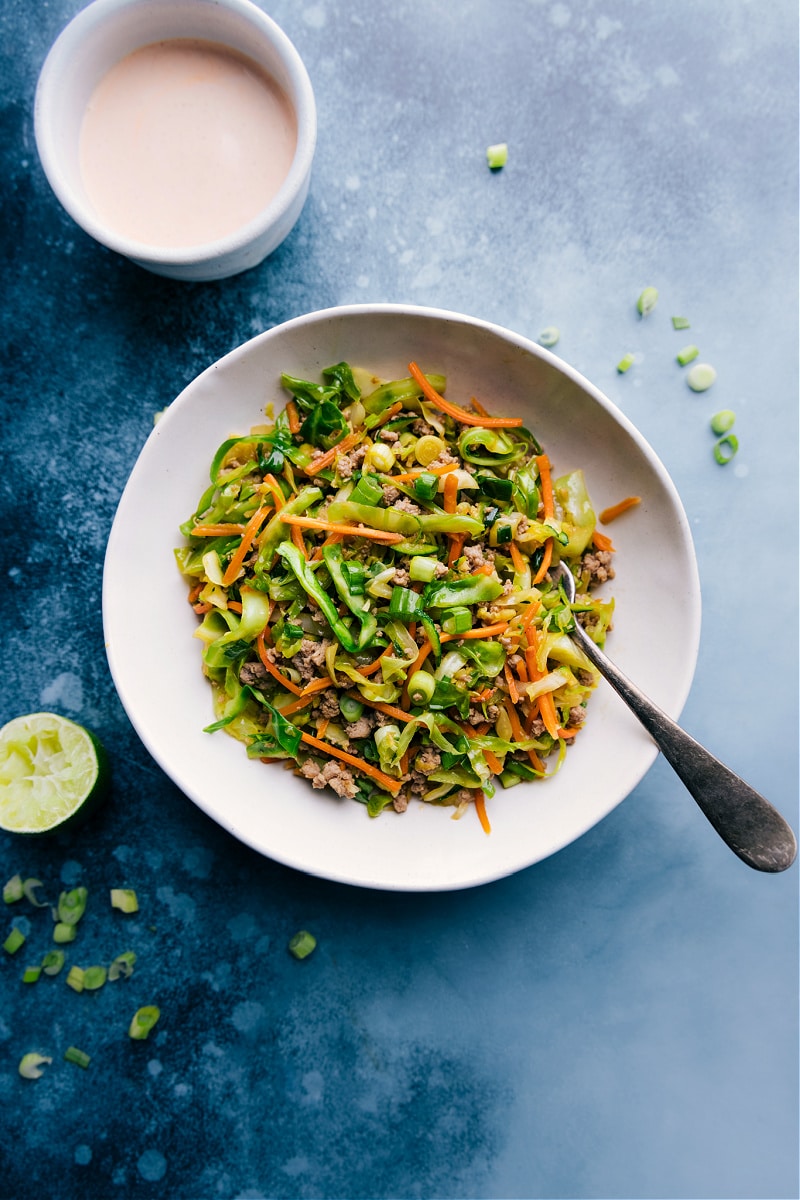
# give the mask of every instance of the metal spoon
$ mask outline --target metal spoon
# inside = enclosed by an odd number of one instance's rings
[[[766,872],[780,872],[789,867],[796,857],[797,843],[792,829],[769,802],[698,743],[637,688],[603,653],[576,620],[571,636],[644,726],[720,836],[741,860],[755,869]],[[553,578],[560,580],[570,604],[575,600],[575,582],[570,570],[560,562],[552,571]]]

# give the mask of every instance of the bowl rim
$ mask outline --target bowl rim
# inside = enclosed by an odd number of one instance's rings
[[[39,74],[34,99],[34,136],[41,165],[54,194],[70,217],[94,240],[127,258],[166,267],[189,267],[221,259],[238,251],[267,234],[292,209],[307,187],[317,142],[317,116],[315,96],[308,71],[294,43],[275,20],[250,0],[193,0],[200,7],[212,10],[228,9],[250,22],[276,49],[296,94],[288,97],[297,118],[297,145],[290,169],[279,190],[259,213],[234,231],[216,239],[178,248],[160,247],[119,234],[99,220],[93,210],[65,180],[60,165],[60,156],[49,115],[59,100],[59,79],[68,69],[74,50],[98,24],[110,24],[122,10],[145,6],[153,11],[170,8],[173,0],[93,0],[67,23],[49,49]],[[148,44],[142,41],[128,52]],[[242,51],[236,51],[244,57],[254,58]],[[226,46],[226,42],[216,39],[218,45]]]
[[[676,487],[661,460],[638,429],[600,389],[562,359],[530,339],[496,323],[445,309],[401,303],[364,303],[320,309],[288,319],[252,337],[207,366],[176,395],[174,405],[243,356],[253,353],[257,346],[291,331],[322,322],[365,316],[410,316],[462,324],[488,332],[548,363],[587,394],[635,442],[665,495],[680,536],[680,551],[687,574],[686,638],[670,701],[661,706],[677,720],[691,690],[698,659],[701,627],[701,595],[696,553],[688,519]],[[103,616],[106,650],[110,669],[120,699],[141,741],[173,782],[197,807],[234,837],[275,862],[330,881],[369,889],[410,893],[456,891],[493,882],[534,865],[572,844],[607,817],[644,778],[658,755],[658,747],[646,738],[640,749],[636,767],[627,780],[625,791],[570,825],[568,835],[540,853],[524,856],[512,865],[497,863],[472,874],[438,879],[397,878],[390,881],[378,874],[370,874],[368,865],[357,878],[347,870],[321,869],[277,849],[266,847],[256,834],[240,828],[185,779],[186,772],[172,767],[136,711],[130,711],[119,685],[119,670],[110,618],[109,564],[114,557],[125,493],[150,440],[159,436],[160,420],[144,444],[124,488],[107,543],[103,582]],[[170,420],[170,405],[161,420]]]

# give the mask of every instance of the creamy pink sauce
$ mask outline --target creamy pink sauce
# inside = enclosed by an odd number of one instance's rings
[[[82,122],[80,142],[80,167],[86,194],[101,221],[121,235],[161,248],[179,248],[206,243],[231,233],[255,217],[278,192],[290,169],[297,143],[296,116],[288,99],[277,83],[252,61],[214,43],[193,39],[175,39],[145,46],[122,59],[103,78],[92,95]]]

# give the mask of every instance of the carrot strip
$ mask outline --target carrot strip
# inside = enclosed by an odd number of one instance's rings
[[[319,529],[326,530],[346,536],[354,536],[368,538],[389,543],[396,543],[405,540],[402,535],[386,531],[373,529],[366,526],[353,526],[345,524],[336,524],[320,519],[291,514],[287,514],[280,519],[286,524],[302,528]]]
[[[193,605],[193,611],[199,615],[203,615],[211,610],[213,606],[209,603],[204,603],[200,602]]]
[[[550,693],[544,693],[538,697],[540,716],[545,725],[546,730],[554,739],[558,738],[559,723],[553,698]]]
[[[475,397],[471,397],[471,403],[478,414],[485,418],[491,416],[480,402]]]
[[[243,609],[242,603],[238,601],[231,600],[227,602],[227,607],[228,609],[237,613],[242,613]]]
[[[293,399],[287,402],[286,407],[287,418],[290,432],[294,435],[300,431],[300,422],[296,404]]]
[[[467,538],[467,534],[455,534],[449,535],[450,543],[447,564],[451,568],[460,556]]]
[[[322,679],[317,679],[312,681],[303,687],[302,692],[302,696],[310,696],[322,691],[326,690],[331,687],[331,681],[329,677]]]
[[[485,797],[482,790],[476,790],[474,800],[475,808],[482,827],[484,831],[487,835],[491,833],[491,827],[486,810],[485,803]]]
[[[492,625],[481,627],[477,627],[460,634],[454,634],[442,633],[439,640],[444,643],[449,641],[461,639],[487,638],[503,634],[507,629],[509,622],[502,621]]]
[[[578,732],[578,728],[569,728],[559,727],[557,732],[559,738],[569,739],[575,737]]]
[[[283,716],[288,716],[312,704],[314,700],[314,696],[310,695],[300,697],[279,710]]]
[[[402,402],[397,401],[393,404],[381,415],[379,419],[372,427],[372,429],[378,428],[386,423],[401,411],[403,406]]]
[[[552,518],[554,514],[554,502],[549,457],[545,454],[535,457],[540,479],[542,498],[545,519]]]
[[[322,718],[317,725],[317,735],[320,739],[324,739],[324,736],[330,723],[330,718]]]
[[[339,454],[347,452],[360,441],[363,435],[361,431],[356,431],[346,436],[335,446],[311,462],[304,470],[307,475],[313,476],[328,468]]]
[[[286,689],[299,697],[302,695],[303,690],[290,679],[283,675],[275,665],[268,657],[264,643],[264,634],[263,631],[256,637],[256,646],[259,657],[266,670]]]
[[[401,757],[400,762],[400,766],[401,774],[404,776],[408,775],[409,771],[409,752],[407,748]]]
[[[514,568],[517,573],[522,573],[525,569],[525,562],[521,553],[516,544],[512,541],[509,545],[510,554]]]
[[[592,541],[596,549],[610,552],[614,552],[614,547],[610,538],[599,531],[595,529],[592,536]]]
[[[380,702],[371,701],[366,699],[359,693],[348,693],[352,698],[397,720],[406,723],[414,719],[406,712],[394,706]]]
[[[263,475],[263,482],[270,492],[275,501],[276,511],[278,511],[284,506],[286,499],[283,492],[274,476],[270,474]]]
[[[298,526],[291,524],[290,531],[292,542],[300,552],[304,559],[308,560],[308,553],[303,536],[302,529]]]
[[[323,543],[319,544],[315,549],[311,557],[312,561],[319,561],[323,556],[323,547],[340,543],[343,539],[343,535],[338,533],[330,533],[325,539]]]
[[[456,509],[459,478],[455,473],[451,473],[446,476],[443,495],[443,508],[446,513],[454,513]]]
[[[511,725],[513,736],[515,741],[520,741],[524,740],[524,735],[515,706],[509,696],[504,699],[504,704]]]
[[[515,706],[519,701],[519,693],[516,686],[516,682],[506,661],[504,668],[504,673],[508,688],[509,696],[512,702]]]
[[[474,426],[502,428],[520,427],[523,423],[522,418],[491,418],[473,414],[462,408],[444,399],[431,385],[415,362],[410,362],[409,371],[411,375],[419,385],[426,399],[441,410],[461,423]]]
[[[353,766],[360,771],[374,779],[394,795],[401,789],[401,781],[392,779],[376,768],[352,755],[303,731],[301,735],[302,741]]]
[[[211,524],[207,525],[197,524],[190,532],[190,536],[197,537],[217,537],[229,535],[240,535],[245,532],[246,526],[242,524]]]
[[[637,505],[641,502],[641,498],[637,496],[630,496],[601,511],[599,515],[599,519],[602,524],[607,524],[611,522],[627,510]]]
[[[269,510],[273,506],[262,504],[248,521],[239,546],[228,564],[222,578],[223,587],[228,587],[236,578],[255,537]]]
[[[365,667],[359,667],[358,670],[361,675],[368,676],[376,672],[381,667],[381,662],[385,655],[389,653],[393,647],[389,644],[372,663]]]
[[[474,575],[491,575],[494,571],[494,565],[491,563],[485,563],[477,567],[473,572]]]
[[[483,754],[486,762],[489,768],[494,775],[499,775],[502,771],[502,764],[490,749],[484,749]]]
[[[539,567],[532,581],[533,587],[543,580],[550,566],[552,559],[553,539],[549,538],[545,544],[543,557]]]

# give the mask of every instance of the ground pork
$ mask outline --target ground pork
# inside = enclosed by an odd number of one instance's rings
[[[415,769],[427,776],[437,769],[441,764],[441,755],[437,750],[432,747],[423,747],[418,753],[414,761]]]
[[[580,667],[576,672],[576,677],[579,683],[586,687],[591,686],[594,682],[594,677],[591,672]]]
[[[354,798],[358,789],[354,778],[350,771],[334,760],[329,760],[322,768],[312,759],[308,759],[301,768],[301,773],[305,778],[310,779],[313,788],[321,790],[328,785],[339,795],[348,798]]]
[[[581,706],[575,706],[569,709],[569,715],[568,724],[573,727],[578,726],[583,724],[586,718],[586,710]]]
[[[242,685],[260,685],[266,682],[270,677],[269,673],[261,662],[251,662],[242,664],[239,674],[239,680]]]
[[[597,550],[585,555],[582,560],[582,570],[589,573],[589,587],[614,578],[615,572],[612,564],[611,553],[603,550]]]
[[[409,788],[412,795],[421,795],[428,789],[428,781],[426,775],[415,767],[411,770]]]
[[[460,462],[459,458],[455,456],[445,449],[437,457],[437,458],[427,465],[426,470],[431,471],[441,467]]]
[[[394,808],[398,813],[403,813],[408,807],[409,797],[402,788],[393,798],[392,804]]]
[[[411,582],[408,570],[401,568],[396,569],[391,581],[393,585],[399,586],[404,588],[408,588]]]
[[[420,507],[408,498],[403,495],[401,498],[393,502],[392,507],[396,510],[408,513],[414,515],[418,515],[421,511]]]
[[[429,423],[420,417],[411,424],[411,432],[419,437],[426,436],[438,436],[436,430]]]
[[[472,545],[464,547],[463,554],[467,560],[470,570],[474,572],[477,568],[490,563],[494,563],[494,552],[485,550],[481,545]]]
[[[389,443],[393,443],[399,439],[399,435],[396,430],[382,429],[378,436],[379,440]]]
[[[298,651],[292,658],[291,663],[298,671],[303,682],[308,682],[319,675],[320,668],[324,667],[326,651],[331,644],[328,638],[316,641],[303,637]]]
[[[350,723],[345,726],[345,732],[348,738],[355,739],[363,739],[369,735],[373,727],[374,721],[372,714],[364,714],[355,721]]]
[[[360,446],[347,454],[339,455],[335,462],[335,468],[337,472],[342,479],[349,479],[368,451],[366,446]]]

